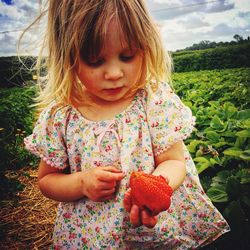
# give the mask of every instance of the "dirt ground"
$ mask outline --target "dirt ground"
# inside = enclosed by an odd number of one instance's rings
[[[1,200],[0,219],[1,232],[0,245],[0,249],[3,250],[7,249],[10,250],[15,249],[19,250],[40,249],[38,250],[49,249],[51,242],[51,240],[56,213],[57,203],[46,198],[39,191],[37,184],[37,170],[24,169],[14,172],[9,171],[6,174],[8,178],[17,178],[25,186],[23,191],[19,192],[14,199]]]

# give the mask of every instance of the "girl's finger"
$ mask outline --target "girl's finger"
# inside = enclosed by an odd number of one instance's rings
[[[113,173],[115,172],[106,171],[103,171],[101,175],[100,175],[98,179],[101,181],[111,182],[114,181],[119,181],[125,177],[125,176],[122,171],[117,172]]]
[[[102,197],[113,195],[115,192],[115,188],[110,188],[112,189],[101,190],[100,192],[100,196],[104,196]]]
[[[109,195],[109,196],[102,197],[99,201],[101,202],[109,200],[115,197],[113,195]]]
[[[132,205],[130,212],[130,221],[133,226],[138,227],[142,225],[141,223],[140,214],[140,210],[138,206],[136,205]]]
[[[145,210],[144,209],[141,213],[141,217],[142,223],[143,225],[149,228],[153,228],[157,223],[158,219],[157,220],[157,216],[150,216],[150,214]]]
[[[114,166],[106,166],[101,168],[105,171],[116,173],[121,173],[122,171],[122,170]]]
[[[98,186],[100,190],[105,190],[115,188],[117,184],[115,181],[106,182],[104,181],[100,181]]]
[[[132,204],[131,195],[131,189],[130,189],[125,193],[123,202],[125,210],[128,212],[130,212]]]

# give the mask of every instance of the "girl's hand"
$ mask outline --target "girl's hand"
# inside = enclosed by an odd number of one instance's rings
[[[129,188],[124,197],[124,207],[126,210],[126,211],[130,213],[130,221],[133,226],[138,227],[142,225],[143,225],[149,228],[153,228],[157,223],[158,219],[157,216],[153,216],[146,210],[141,210],[137,205],[133,204],[132,205],[131,194],[131,189]]]
[[[124,176],[123,172],[115,167],[111,166],[108,166],[104,167],[97,167],[83,172],[80,176],[80,185],[84,196],[86,196],[93,201],[99,202],[101,201],[105,201],[110,199],[113,198],[114,194],[116,190],[117,183],[122,179],[124,178]]]

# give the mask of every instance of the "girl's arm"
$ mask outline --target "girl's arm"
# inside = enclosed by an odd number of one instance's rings
[[[125,175],[118,169],[112,166],[102,167],[98,167],[87,170],[83,172],[78,172],[70,174],[65,174],[63,171],[53,167],[51,167],[42,160],[39,165],[38,178],[38,184],[41,191],[45,196],[54,200],[67,202],[71,201],[75,201],[84,197],[88,197],[90,199],[94,201],[104,201],[112,198],[115,192],[116,182],[121,180]]]
[[[173,145],[167,150],[158,156],[155,157],[155,160],[156,168],[152,174],[155,175],[161,175],[169,182],[168,184],[173,188],[171,189],[176,190],[183,182],[186,175],[186,165],[184,155],[183,144],[182,140],[181,142],[178,142]]]
[[[186,168],[184,154],[183,145],[182,141],[174,144],[167,150],[158,156],[155,157],[156,168],[152,174],[155,175],[161,175],[169,182],[168,184],[175,190],[183,183],[186,173]],[[125,195],[124,202],[124,206],[126,210],[130,213],[130,222],[136,227],[143,225],[150,228],[154,227],[158,222],[157,216],[152,216],[145,210],[140,211],[139,207],[136,205],[131,203],[131,196],[129,190]]]

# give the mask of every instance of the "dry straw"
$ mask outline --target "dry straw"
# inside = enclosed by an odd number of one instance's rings
[[[39,191],[37,184],[37,171],[27,169],[23,169],[18,171],[7,171],[6,176],[12,179],[14,174],[21,183],[25,185],[24,191],[17,193],[17,201],[14,199],[1,201],[2,206],[0,210],[1,238],[0,247],[1,250],[6,249],[10,250],[15,249],[49,249],[50,245],[56,213],[57,203],[46,198]]]

